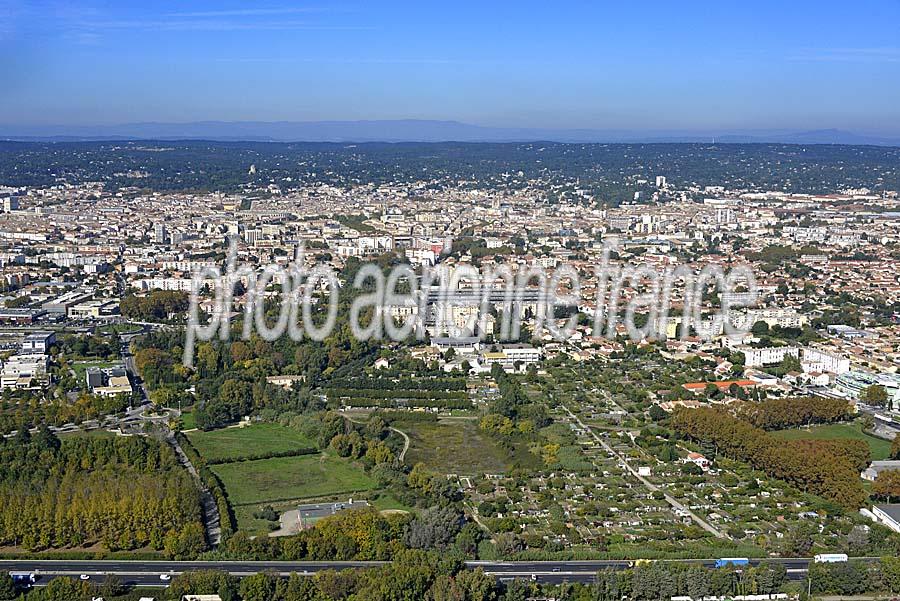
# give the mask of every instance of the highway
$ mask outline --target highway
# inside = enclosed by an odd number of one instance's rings
[[[141,561],[107,560],[0,560],[0,571],[36,573],[38,587],[58,576],[79,577],[83,574],[88,575],[91,582],[102,582],[106,576],[117,575],[125,584],[140,586],[166,586],[169,582],[160,578],[163,574],[173,577],[186,571],[203,570],[221,570],[242,578],[260,572],[275,572],[283,576],[293,573],[311,575],[320,570],[376,567],[387,562],[348,561],[304,561],[300,562],[260,561]],[[466,561],[468,569],[481,569],[500,580],[520,578],[550,583],[569,582],[592,582],[596,572],[604,568],[623,569],[633,566],[633,560],[594,560],[590,561]],[[773,558],[769,559],[751,559],[750,563],[755,566],[763,560],[783,564],[791,580],[802,580],[812,559]],[[714,567],[715,559],[665,560],[670,562],[702,564],[707,567]]]

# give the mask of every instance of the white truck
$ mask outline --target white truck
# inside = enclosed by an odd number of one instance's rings
[[[839,554],[818,554],[814,556],[814,563],[839,563],[848,561],[848,556],[845,554]]]

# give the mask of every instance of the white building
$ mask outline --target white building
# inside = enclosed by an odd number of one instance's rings
[[[761,321],[766,323],[770,327],[778,326],[784,328],[801,328],[808,322],[805,316],[792,309],[774,308],[760,308],[758,309],[749,309],[744,312],[732,311],[730,315],[731,323],[736,327],[749,329],[756,323]]]
[[[517,366],[521,369],[526,369],[528,365],[540,362],[541,358],[541,350],[528,345],[520,344],[514,345],[505,345],[499,352],[485,352],[483,355],[484,364],[489,367],[494,364],[498,364],[506,371],[511,371],[515,370]]]
[[[877,505],[872,508],[872,513],[876,521],[896,532],[900,533],[900,504],[891,504],[887,505]]]
[[[31,389],[38,389],[49,382],[47,371],[49,360],[48,356],[43,354],[21,354],[11,356],[3,365],[0,374],[0,388]]]
[[[23,341],[21,347],[21,353],[26,355],[31,354],[39,354],[44,355],[48,354],[51,346],[56,343],[56,334],[53,332],[34,332],[26,336]]]
[[[850,359],[839,354],[812,348],[804,348],[802,354],[801,362],[804,373],[815,372],[824,372],[838,374],[846,373],[850,371]]]
[[[768,347],[758,348],[746,346],[742,346],[735,349],[743,353],[745,357],[745,367],[757,367],[781,363],[787,356],[799,357],[799,349],[796,347],[785,346],[781,347]]]

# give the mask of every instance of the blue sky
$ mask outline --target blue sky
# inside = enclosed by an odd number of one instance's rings
[[[498,126],[697,130],[838,128],[889,135],[900,134],[900,3],[896,0],[853,2],[818,1],[551,2],[358,2],[291,3],[274,0],[251,2],[23,2],[0,0],[0,73],[4,73],[0,107],[0,124],[109,124],[140,121],[251,120],[447,119]]]

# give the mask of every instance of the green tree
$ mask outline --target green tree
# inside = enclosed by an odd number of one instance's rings
[[[202,525],[198,522],[193,522],[186,525],[180,530],[172,530],[165,536],[164,547],[166,553],[170,558],[178,560],[194,559],[207,548],[204,529]]]
[[[257,573],[242,579],[240,583],[239,590],[242,601],[273,601],[276,597],[277,582],[279,578],[277,574]]]
[[[17,593],[13,579],[8,572],[2,572],[0,575],[0,601],[12,601],[17,597]]]
[[[93,595],[93,587],[87,582],[81,581],[66,577],[59,577],[51,580],[42,592],[42,599],[45,601],[79,601],[91,599]]]
[[[889,503],[900,498],[900,470],[887,470],[879,473],[872,487],[872,492],[873,496],[887,500]]]
[[[655,421],[660,421],[664,420],[668,418],[668,413],[664,410],[657,404],[652,404],[648,412],[651,419]]]
[[[103,583],[98,588],[98,593],[105,599],[109,599],[123,595],[127,589],[121,578],[113,574],[105,576]]]
[[[885,386],[874,384],[869,386],[863,391],[862,400],[868,404],[874,406],[882,407],[886,405],[888,400],[887,392]]]
[[[769,333],[769,326],[767,322],[763,321],[758,321],[753,324],[751,330],[752,334],[756,336],[761,336],[765,335]]]

